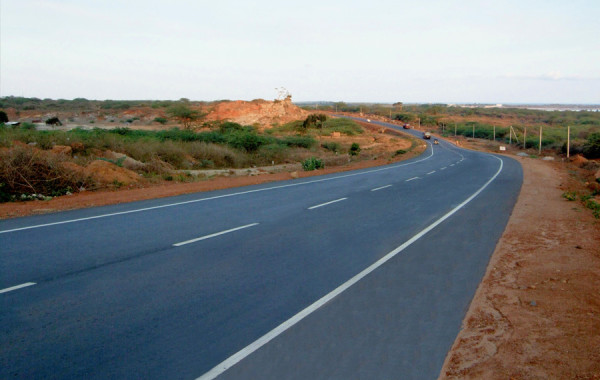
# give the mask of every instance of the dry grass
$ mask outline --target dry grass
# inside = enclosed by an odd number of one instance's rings
[[[78,190],[82,186],[86,187],[91,185],[91,180],[82,173],[68,169],[63,165],[68,159],[63,156],[23,146],[17,146],[12,149],[5,149],[0,152],[0,198],[5,201],[22,194],[41,194],[49,196],[60,195]]]

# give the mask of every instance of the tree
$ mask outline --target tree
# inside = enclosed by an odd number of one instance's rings
[[[176,119],[183,125],[184,129],[191,129],[194,122],[203,117],[204,115],[197,111],[190,108],[186,105],[182,104],[177,104],[172,106],[167,109],[167,114]]]
[[[48,125],[57,126],[62,126],[62,122],[57,118],[59,117],[52,117],[48,119],[44,122]]]
[[[311,114],[303,121],[302,128],[304,129],[308,129],[312,127],[319,129],[321,129],[323,125],[323,123],[327,120],[327,116],[324,114]]]
[[[586,158],[593,159],[600,158],[600,133],[596,132],[595,133],[591,133],[588,137],[586,142],[583,147],[583,153]]]
[[[9,121],[8,117],[5,111],[1,111],[0,109],[0,123],[5,123]]]

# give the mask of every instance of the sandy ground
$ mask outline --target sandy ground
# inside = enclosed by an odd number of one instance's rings
[[[463,322],[463,327],[446,359],[439,379],[600,379],[600,222],[579,204],[561,198],[562,192],[572,186],[564,163],[552,163],[530,158],[519,158],[524,170],[524,184],[506,230],[498,244],[481,283]]]

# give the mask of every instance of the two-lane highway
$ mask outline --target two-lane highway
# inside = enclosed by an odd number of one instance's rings
[[[351,360],[327,364],[332,357],[352,358],[357,352],[339,354],[344,345],[354,344],[364,359],[371,353],[387,355],[373,363],[381,374],[400,371],[411,378],[409,368],[438,369],[458,329],[465,310],[512,209],[522,180],[520,166],[512,159],[463,150],[442,142],[415,159],[384,167],[300,180],[4,221],[0,222],[0,351],[0,378],[197,378],[217,366],[216,374],[237,363],[222,376],[261,378],[345,377],[371,367]],[[432,316],[444,311],[424,332],[416,327],[424,318],[403,311],[401,320],[409,335],[391,333],[404,344],[400,347],[363,322],[396,313],[401,306]],[[400,296],[412,293],[425,277],[423,296],[435,288],[435,300],[430,303]],[[303,365],[294,349],[297,342],[305,344]],[[375,295],[350,297],[353,292],[374,290]],[[397,301],[381,303],[377,296],[392,297]],[[255,343],[270,333],[267,344]],[[228,358],[242,350],[243,354],[228,362]],[[309,312],[300,319],[297,314],[309,308]],[[368,311],[375,316],[355,318]],[[283,334],[272,332],[284,324]],[[356,332],[343,335],[343,327]]]

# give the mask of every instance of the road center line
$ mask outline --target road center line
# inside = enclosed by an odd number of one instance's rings
[[[420,177],[414,177],[409,179],[408,179],[404,182],[407,182],[415,180],[420,179]]]
[[[307,209],[310,210],[315,209],[321,207],[334,203],[342,201],[348,199],[348,198],[344,197],[346,198],[342,198],[335,200],[331,201],[321,204],[310,207]]]
[[[451,164],[448,166],[452,167],[456,165],[455,164]]]
[[[37,283],[29,282],[27,283],[26,283],[11,287],[3,289],[0,290],[0,294],[2,293],[6,293],[12,291],[27,287],[34,285]]]
[[[435,170],[433,171],[432,171],[428,173],[426,173],[426,175],[430,175],[436,172]]]
[[[448,167],[443,167],[441,168],[440,169],[440,170],[444,170]]]
[[[391,185],[388,185],[384,186],[372,189],[371,191],[376,191],[387,188],[393,186]]]
[[[428,233],[469,203],[490,185],[497,177],[501,172],[503,168],[503,162],[500,158],[493,156],[500,161],[500,165],[497,171],[482,187],[460,204],[398,247],[332,291],[287,320],[255,341],[231,356],[195,380],[210,380],[214,379],[290,328],[345,291],[404,250]]]
[[[259,224],[260,223],[254,223],[246,225],[227,230],[212,234],[197,238],[178,243],[173,244],[173,246],[177,247],[207,239],[211,238],[225,234],[239,230],[255,226]]]

